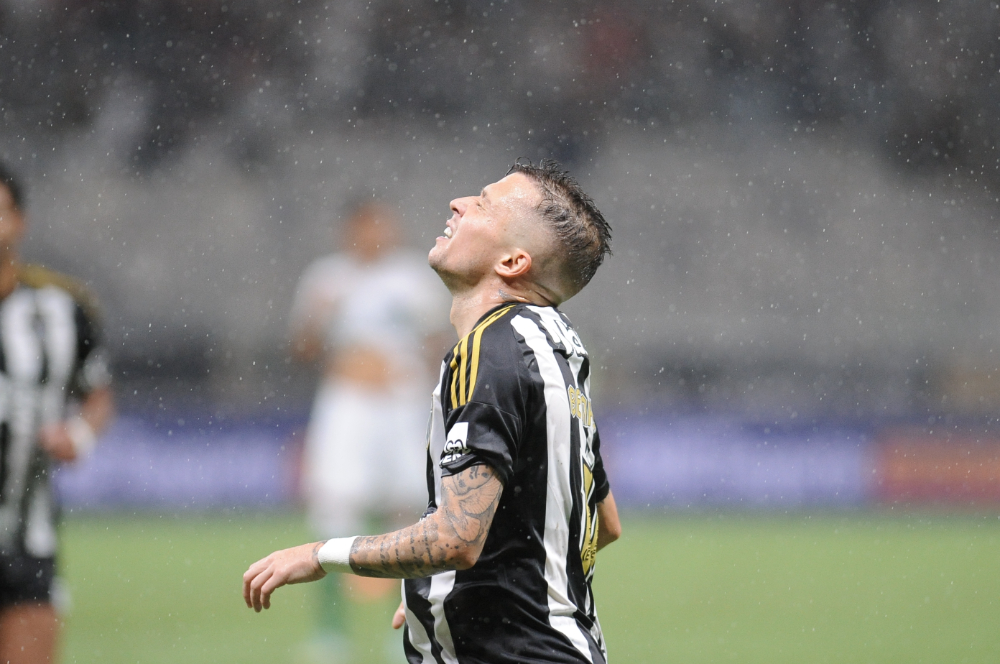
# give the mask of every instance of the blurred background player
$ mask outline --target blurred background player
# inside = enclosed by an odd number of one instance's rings
[[[53,604],[56,549],[56,506],[50,482],[50,461],[69,462],[86,455],[94,446],[96,436],[110,421],[113,406],[106,360],[100,346],[93,299],[81,285],[62,275],[20,262],[18,251],[26,227],[22,189],[10,171],[0,163],[0,470],[0,662],[32,664],[52,661],[60,622]]]
[[[314,261],[300,278],[291,315],[292,354],[303,363],[321,362],[323,374],[315,399],[305,442],[302,482],[310,525],[321,539],[342,536],[360,530],[379,532],[411,522],[423,511],[426,489],[423,475],[426,442],[424,435],[430,404],[428,395],[436,377],[431,368],[448,342],[448,296],[421,254],[399,247],[399,222],[394,210],[379,202],[367,201],[351,206],[342,234],[342,251]],[[312,645],[319,656],[349,658],[349,642],[344,598],[397,602],[398,583],[380,579],[346,579],[332,574],[321,585],[319,635]],[[351,592],[344,595],[342,583],[351,582]]]

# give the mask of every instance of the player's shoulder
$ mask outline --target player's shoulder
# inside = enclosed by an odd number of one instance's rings
[[[512,324],[522,309],[524,305],[516,303],[507,303],[493,309],[480,319],[467,337],[483,348],[505,348],[510,347],[512,341],[516,340],[516,332]]]
[[[464,348],[466,353],[505,357],[526,355],[536,352],[542,347],[571,354],[575,353],[586,355],[579,337],[568,318],[556,308],[539,306],[522,303],[508,303],[494,308],[480,319],[471,331],[456,347],[456,352]]]
[[[97,319],[99,315],[99,306],[97,298],[91,289],[79,279],[37,264],[24,264],[19,267],[18,274],[19,283],[25,287],[35,289],[56,288],[64,292],[93,319]]]
[[[509,368],[514,355],[516,345],[515,336],[510,325],[512,314],[517,305],[513,304],[504,304],[491,310],[479,319],[470,332],[460,339],[445,359],[456,371],[464,367],[468,370],[478,372],[488,366]]]
[[[504,304],[491,310],[481,317],[471,331],[461,338],[446,358],[446,364],[450,366],[449,379],[445,389],[450,398],[452,408],[461,407],[470,402],[495,403],[519,394],[524,366],[515,336],[509,324],[517,304]]]
[[[509,303],[494,309],[481,319],[467,337],[469,352],[480,357],[482,366],[493,367],[502,372],[527,373],[533,375],[531,368],[535,361],[535,354],[540,349],[539,341],[547,347],[542,316],[546,313],[535,311],[536,308],[524,303]]]
[[[524,341],[535,353],[544,348],[548,351],[555,352],[568,356],[576,355],[586,357],[587,353],[580,337],[569,318],[557,308],[549,306],[521,305],[517,313],[517,319],[513,322],[513,326]]]
[[[557,343],[567,334],[575,332],[572,324],[566,315],[554,307],[533,305],[526,303],[508,303],[492,310],[479,321],[471,334],[480,334],[484,341],[499,341],[506,338],[513,337],[523,344],[526,333],[535,331],[549,338],[552,342]]]
[[[333,253],[316,258],[309,263],[303,272],[303,278],[313,278],[326,276],[332,273],[336,273],[351,269],[351,258],[345,254]]]

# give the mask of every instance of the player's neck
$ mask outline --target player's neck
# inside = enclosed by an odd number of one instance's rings
[[[543,301],[534,294],[501,282],[491,282],[466,291],[452,293],[452,306],[450,316],[450,320],[456,331],[459,339],[465,337],[485,314],[494,308],[505,303],[526,303],[546,306],[551,303]]]

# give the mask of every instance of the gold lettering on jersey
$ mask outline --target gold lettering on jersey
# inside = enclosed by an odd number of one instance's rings
[[[596,561],[598,534],[598,525],[599,517],[595,510],[591,509],[590,503],[594,487],[593,470],[584,462],[583,467],[584,509],[586,513],[585,522],[585,529],[583,535],[583,544],[581,548],[581,559],[584,575],[589,575]]]
[[[560,318],[554,318],[553,322],[555,326],[555,330],[548,328],[550,333],[558,343],[560,343],[568,354],[586,357],[586,352],[580,339],[579,335]]]
[[[567,389],[571,416],[575,417],[583,423],[587,427],[593,427],[593,413],[591,400],[580,390],[570,385]]]
[[[592,504],[594,485],[593,468],[596,460],[591,447],[593,432],[588,430],[581,436],[582,496],[583,513],[581,521],[580,552],[583,571],[586,577],[591,574],[596,560],[599,518]],[[572,385],[567,387],[567,394],[571,416],[575,418],[588,429],[592,429],[594,422],[592,401],[583,391]]]

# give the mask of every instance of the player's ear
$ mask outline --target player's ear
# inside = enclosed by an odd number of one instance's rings
[[[531,267],[532,259],[530,255],[523,249],[515,248],[502,255],[500,261],[496,264],[495,269],[496,273],[502,278],[506,280],[512,280],[526,276]]]

